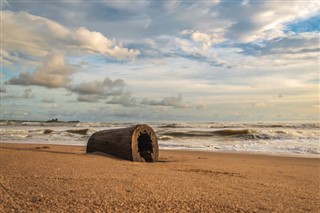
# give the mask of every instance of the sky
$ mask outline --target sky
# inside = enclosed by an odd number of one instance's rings
[[[60,0],[1,0],[1,120],[49,120],[53,118],[66,121],[74,120],[115,122],[168,121],[319,121],[320,75],[319,39],[320,21],[320,2],[315,0],[295,1],[255,0],[208,0],[204,1],[188,0],[151,0],[147,1],[73,0],[64,1]]]

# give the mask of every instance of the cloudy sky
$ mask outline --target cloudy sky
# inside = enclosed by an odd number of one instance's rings
[[[62,120],[101,121],[278,121],[315,120],[319,119],[319,44],[320,2],[315,0],[294,1],[214,0],[199,1],[193,0],[161,0],[135,1],[123,0],[119,1],[101,0],[89,1],[83,0],[53,1],[31,0],[1,0],[1,119],[47,120],[53,118]]]

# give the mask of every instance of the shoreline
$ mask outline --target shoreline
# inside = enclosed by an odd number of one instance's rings
[[[120,212],[253,212],[316,212],[320,210],[319,184],[320,158],[302,158],[232,153],[221,153],[190,151],[160,150],[159,162],[151,163],[132,162],[99,152],[86,154],[84,146],[51,145],[45,144],[22,144],[0,143],[0,194],[1,198],[0,207],[1,212],[21,211],[44,212],[74,212],[85,211]]]
[[[278,157],[286,157],[295,158],[320,159],[320,154],[304,154],[294,153],[296,154],[290,153],[278,153],[264,152],[260,152],[254,151],[256,152],[250,151],[220,151],[216,150],[216,151],[209,150],[205,150],[185,149],[172,149],[168,148],[162,149],[164,148],[159,148],[160,151],[166,151],[187,152],[196,152],[203,153],[201,152],[208,153],[215,153],[220,154],[218,153],[225,154],[230,154],[251,155],[271,156]],[[0,140],[0,144],[13,144],[22,145],[24,144],[29,145],[50,146],[65,146],[86,147],[86,145],[78,144],[60,144],[40,143],[26,143],[24,142],[20,143],[15,142],[11,142],[5,141],[7,142],[1,142]]]

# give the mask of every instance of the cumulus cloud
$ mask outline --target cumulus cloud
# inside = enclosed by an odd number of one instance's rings
[[[75,68],[65,62],[64,58],[64,54],[58,51],[54,51],[46,56],[44,60],[42,65],[40,66],[32,73],[27,72],[21,73],[16,77],[11,78],[7,83],[13,85],[24,85],[22,86],[34,85],[43,86],[49,88],[53,88],[66,87],[71,80],[71,75],[75,73]]]
[[[78,85],[68,86],[68,90],[79,95],[77,99],[78,101],[87,102],[97,102],[101,99],[106,99],[110,96],[120,96],[123,92],[123,88],[125,84],[123,80],[121,79],[111,80],[111,79],[107,77],[102,81],[95,81],[82,83]]]
[[[166,97],[161,100],[152,100],[146,99],[142,100],[141,104],[155,106],[171,106],[175,108],[187,108],[188,106],[187,104],[183,103],[183,99],[182,94],[180,94],[176,97]]]
[[[124,48],[121,43],[109,39],[99,32],[91,31],[84,27],[74,28],[76,29],[70,29],[52,20],[24,12],[2,11],[2,43],[3,49],[7,52],[17,52],[24,54],[35,56],[43,56],[45,55],[54,48],[62,50],[71,53],[76,53],[81,52],[89,54],[99,54],[121,60],[122,59],[135,57],[139,54],[139,50]]]
[[[206,49],[212,45],[213,44],[221,43],[224,39],[223,34],[220,32],[210,34],[202,32],[196,31],[194,32],[192,32],[191,37],[193,41],[202,42],[203,42],[203,48]]]
[[[208,29],[196,30],[193,29],[189,30],[184,30],[180,33],[183,35],[189,35],[191,40],[197,42],[202,43],[202,47],[203,49],[207,49],[213,45],[221,43],[225,41],[226,39],[224,34],[233,23],[227,20],[221,20],[217,23],[215,23],[214,27]]]
[[[217,57],[214,50],[202,51],[214,45],[226,42],[231,45],[236,41],[242,43],[247,43],[286,37],[288,31],[287,27],[288,23],[301,19],[305,19],[319,12],[319,4],[315,2],[309,2],[293,1],[289,3],[264,1],[247,1],[229,2],[212,0],[200,2],[166,1],[161,2],[145,1],[133,5],[119,2],[105,1],[88,5],[80,2],[66,3],[65,8],[61,10],[62,16],[56,17],[50,13],[48,17],[67,22],[71,26],[79,26],[79,21],[89,28],[82,27],[70,29],[48,18],[44,18],[24,12],[14,12],[4,11],[4,20],[5,38],[12,38],[4,41],[4,48],[12,53],[15,48],[21,52],[43,55],[55,44],[60,49],[73,52],[81,51],[90,54],[100,54],[119,59],[136,57],[141,51],[143,56],[153,58],[158,56],[165,57],[179,57],[192,58],[206,61],[212,65],[230,67],[230,63]],[[125,48],[119,43],[104,36],[109,34],[113,36],[124,35],[124,42],[130,42],[131,49]],[[137,25],[132,25],[132,20],[149,20],[143,24],[147,29],[142,31],[132,30],[137,29]],[[190,42],[187,46],[179,41],[182,32],[189,35]],[[58,10],[64,4],[48,2],[52,10]],[[168,35],[178,39],[178,41],[158,38]],[[23,7],[32,12],[31,5]],[[6,63],[13,63],[7,58],[3,57]],[[80,13],[85,7],[88,13]],[[94,11],[98,14],[94,17],[90,16]],[[144,39],[146,43],[142,45],[140,41]],[[164,16],[157,16],[157,14],[167,14]],[[146,37],[151,38],[148,44]],[[110,11],[110,13],[102,13],[102,11]],[[94,31],[88,30],[88,28],[98,30]],[[290,10],[288,10],[288,4],[290,4]],[[18,4],[14,4],[18,9]],[[76,9],[71,10],[71,6]],[[104,20],[113,20],[108,22]]]
[[[69,90],[76,93],[81,94],[88,95],[92,94],[105,95],[120,95],[124,86],[124,82],[122,79],[118,79],[113,81],[109,78],[107,77],[102,81],[94,81],[92,82],[82,83],[78,85],[69,87]]]
[[[305,2],[299,1],[282,2],[268,1],[188,1],[167,1],[144,1],[133,5],[115,1],[95,1],[89,4],[82,1],[50,1],[40,7],[37,2],[24,3],[11,1],[12,10],[26,12],[17,12],[3,11],[3,49],[0,60],[5,67],[10,69],[21,68],[20,64],[25,65],[23,59],[37,61],[51,51],[53,46],[70,56],[73,63],[81,64],[80,70],[85,72],[55,73],[54,78],[45,78],[48,74],[45,62],[33,72],[21,74],[7,82],[22,85],[37,85],[52,88],[63,87],[79,101],[96,103],[100,104],[82,104],[80,110],[94,106],[104,105],[110,108],[109,112],[129,115],[128,110],[138,111],[138,108],[129,108],[124,114],[122,107],[139,106],[153,110],[164,110],[169,117],[175,108],[191,107],[189,112],[198,108],[197,116],[213,112],[216,106],[221,106],[221,118],[225,117],[225,103],[246,103],[245,106],[261,112],[260,107],[270,108],[272,103],[258,102],[281,93],[287,98],[273,101],[284,101],[296,99],[302,103],[309,99],[313,106],[317,97],[315,92],[318,74],[319,38],[317,28],[313,25],[307,29],[301,23],[310,23],[308,18],[319,12],[319,5],[314,1]],[[124,92],[124,82],[104,78],[107,70],[112,70],[109,77],[117,76],[126,72],[126,81],[130,82],[134,91],[139,91],[139,99],[134,98],[130,92]],[[188,85],[184,92],[192,94],[196,103],[186,102],[181,95],[175,96],[171,91],[181,91],[181,85]],[[106,62],[103,58],[122,59],[135,57],[141,52],[135,63],[122,64]],[[84,76],[86,71],[99,80],[78,84]],[[249,88],[248,84],[259,85],[255,90]],[[290,82],[286,80],[298,79],[301,83]],[[292,23],[299,25],[300,31],[293,27]],[[59,77],[58,83],[48,83]],[[311,33],[300,33],[308,30],[317,32]],[[23,70],[30,70],[30,66],[24,66]],[[298,109],[303,105],[289,106]],[[159,93],[165,98],[156,98]],[[71,66],[64,62],[62,67]],[[10,73],[5,80],[10,77],[15,73]],[[143,101],[140,97],[150,97]],[[200,104],[202,99],[207,104]],[[312,71],[316,76],[311,77]],[[166,82],[165,89],[162,82]],[[50,98],[43,101],[50,102]]]

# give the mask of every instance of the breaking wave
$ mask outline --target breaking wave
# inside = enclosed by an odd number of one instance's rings
[[[160,123],[148,123],[155,131],[158,138],[160,149],[179,149],[190,150],[240,152],[253,152],[279,154],[287,154],[308,155],[320,157],[320,123],[242,123],[205,122],[191,123],[185,122],[167,123],[164,122]],[[98,122],[57,122],[53,123],[41,122],[0,121],[0,134],[1,142],[26,143],[51,144],[79,145],[86,146],[88,139],[94,132],[102,130],[126,127],[136,125],[136,123],[120,123]]]
[[[235,129],[223,129],[225,130],[207,131],[189,131],[183,132],[179,131],[173,131],[163,132],[162,135],[178,137],[201,137],[220,136],[227,136],[240,135],[251,134],[256,131],[249,129],[239,129],[241,130]]]

